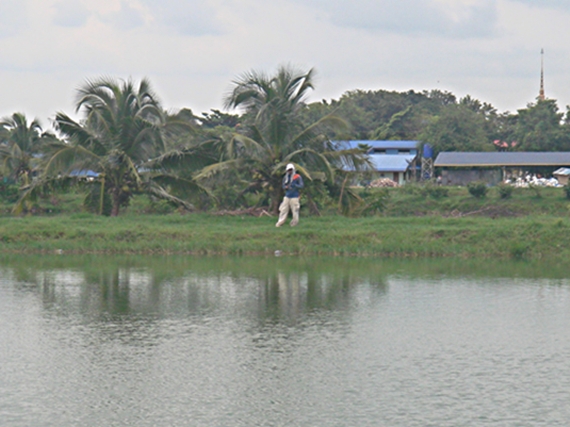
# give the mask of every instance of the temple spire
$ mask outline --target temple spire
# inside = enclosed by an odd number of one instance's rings
[[[544,56],[544,49],[541,49],[541,70],[540,85],[540,89],[538,99],[542,101],[545,100],[544,85],[544,60],[543,62]]]

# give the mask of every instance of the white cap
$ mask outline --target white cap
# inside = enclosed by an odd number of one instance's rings
[[[295,169],[294,165],[292,163],[288,163],[290,164],[287,164],[286,169],[286,171],[293,170]]]

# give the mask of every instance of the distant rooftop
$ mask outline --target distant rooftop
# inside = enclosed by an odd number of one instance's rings
[[[91,170],[73,170],[69,175],[69,176],[74,177],[81,177],[94,178],[99,176],[99,173],[95,172]]]
[[[538,166],[570,166],[570,152],[440,152],[433,165],[437,167],[514,167],[525,166],[529,167]]]
[[[358,148],[359,145],[367,145],[376,150],[390,150],[394,149],[405,150],[409,150],[418,149],[420,142],[418,141],[413,141],[405,140],[407,141],[393,140],[348,140],[346,141],[334,141],[343,149],[349,149]]]
[[[374,154],[370,154],[369,158],[375,170],[379,172],[406,172],[410,166],[410,165],[416,157],[416,155],[394,155]]]

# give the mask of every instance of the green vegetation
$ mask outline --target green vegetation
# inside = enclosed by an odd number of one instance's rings
[[[336,207],[335,211],[348,215],[377,213],[385,203],[378,197],[361,196],[351,189],[346,169],[365,170],[370,167],[364,154],[365,148],[341,151],[334,141],[378,139],[420,140],[433,146],[435,154],[444,150],[461,151],[570,150],[570,114],[560,112],[555,100],[539,100],[514,113],[500,113],[491,105],[468,96],[458,99],[451,93],[435,90],[419,92],[367,91],[348,91],[337,100],[307,103],[306,99],[314,84],[314,72],[281,65],[272,75],[256,71],[245,72],[233,82],[233,89],[224,100],[226,108],[238,109],[238,115],[215,110],[197,115],[188,109],[172,112],[162,105],[147,79],[136,82],[104,78],[87,81],[79,88],[75,103],[80,119],[76,121],[63,112],[56,113],[53,133],[44,131],[37,120],[29,121],[22,112],[0,119],[0,172],[7,198],[14,193],[11,184],[18,187],[18,202],[13,207],[16,213],[42,213],[45,198],[60,198],[68,191],[81,191],[85,209],[95,213],[116,216],[140,195],[148,195],[166,211],[171,204],[190,210],[203,211],[260,208],[275,212],[282,196],[280,182],[285,163],[293,162],[307,183],[304,194],[313,214]],[[425,187],[424,196],[430,199],[446,198],[446,189]],[[527,172],[549,176],[553,168],[535,168]],[[542,198],[542,190],[535,187],[536,198]],[[509,198],[506,188],[502,197]]]
[[[351,187],[350,169],[366,175],[370,168],[365,147],[342,151],[334,141],[370,139],[417,139],[430,144],[438,151],[543,150],[570,150],[570,114],[559,113],[555,100],[539,100],[514,114],[500,114],[490,105],[466,96],[458,101],[453,94],[436,90],[423,92],[349,91],[339,99],[308,104],[304,101],[313,86],[314,72],[282,66],[272,75],[251,71],[238,78],[225,101],[226,108],[242,109],[236,115],[213,110],[198,117],[187,109],[168,113],[145,78],[139,83],[104,78],[86,82],[77,92],[76,107],[81,119],[77,121],[63,113],[57,113],[54,124],[57,134],[43,131],[38,120],[28,121],[24,114],[16,113],[0,120],[0,251],[35,253],[130,253],[271,254],[275,251],[305,255],[433,256],[488,257],[523,259],[567,259],[569,190],[533,187],[524,190],[502,185],[492,189],[481,183],[464,188],[441,187],[432,183],[385,189]],[[282,196],[281,176],[290,161],[305,178],[301,226],[276,230],[274,213]]]
[[[161,184],[165,182],[173,183],[181,179],[164,168],[165,159],[180,158],[189,155],[190,147],[174,147],[174,136],[178,136],[182,129],[189,131],[192,125],[177,118],[169,118],[163,111],[147,80],[142,80],[137,88],[131,81],[120,83],[110,79],[101,79],[87,83],[79,89],[76,110],[84,113],[85,118],[78,123],[63,113],[58,113],[55,120],[56,128],[66,139],[47,144],[43,150],[41,173],[30,185],[26,185],[17,211],[23,209],[22,202],[35,199],[40,194],[74,184],[86,189],[86,205],[92,207],[95,212],[117,216],[121,207],[127,206],[134,194],[144,193],[182,205],[189,209],[194,208],[191,204],[174,196]],[[185,179],[184,184],[190,187],[199,187],[196,183]],[[81,176],[88,171],[93,175],[89,180]]]
[[[235,196],[242,199],[246,193],[256,193],[261,195],[259,202],[269,205],[270,212],[277,213],[279,204],[283,196],[283,190],[281,184],[286,164],[294,163],[297,171],[311,181],[316,180],[334,185],[335,175],[343,175],[342,164],[355,165],[359,168],[368,166],[363,156],[363,150],[336,150],[326,134],[347,129],[347,123],[334,114],[328,114],[308,124],[303,123],[302,111],[305,107],[304,99],[313,87],[313,69],[306,72],[282,65],[274,76],[253,72],[246,73],[237,80],[233,90],[225,100],[226,108],[241,108],[245,110],[246,118],[239,132],[233,132],[230,138],[221,138],[224,145],[220,161],[205,168],[197,175],[197,179],[209,178],[218,174],[218,179],[214,181],[218,185],[242,179],[244,189]]]
[[[301,224],[297,227],[275,228],[275,217],[243,215],[182,214],[142,196],[136,197],[123,216],[112,218],[83,212],[79,195],[59,200],[60,214],[28,217],[4,216],[0,223],[0,252],[17,253],[83,253],[216,254],[270,254],[280,250],[285,254],[402,257],[459,257],[566,260],[570,254],[570,219],[568,215],[570,206],[561,189],[544,188],[542,199],[537,199],[530,189],[516,189],[510,199],[502,199],[498,191],[490,191],[486,198],[474,198],[463,188],[451,188],[448,197],[426,199],[421,193],[421,188],[411,186],[405,191],[401,188],[378,191],[384,205],[382,214],[365,217],[350,218],[334,214],[334,209],[320,217],[309,215],[307,206],[303,207]]]
[[[15,112],[12,116],[3,118],[0,122],[0,158],[1,170],[6,178],[21,185],[26,185],[30,183],[33,175],[38,169],[40,161],[39,156],[44,145],[54,140],[54,136],[48,133],[42,133],[42,129],[38,121],[34,119],[30,124],[24,114]]]
[[[186,253],[193,254],[271,254],[279,250],[286,254],[315,255],[426,257],[552,258],[567,259],[570,253],[567,243],[570,238],[570,220],[551,216],[510,218],[493,218],[469,216],[453,218],[433,217],[373,217],[353,219],[337,216],[303,218],[301,225],[295,228],[275,229],[274,218],[243,216],[212,216],[203,214],[181,215],[132,215],[116,219],[88,214],[76,214],[52,217],[8,218],[3,220],[0,229],[0,251],[30,253],[141,253],[164,254]]]
[[[486,195],[488,190],[487,186],[485,182],[475,181],[477,182],[470,182],[467,187],[469,192],[473,197],[480,198],[484,198]]]
[[[510,185],[504,183],[500,183],[497,187],[498,192],[501,199],[507,199],[511,198],[514,190],[514,187]]]

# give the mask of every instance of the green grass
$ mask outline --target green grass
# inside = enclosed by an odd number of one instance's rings
[[[538,215],[554,215],[567,216],[570,212],[570,201],[566,197],[562,188],[540,188],[538,192],[528,188],[515,188],[510,198],[501,200],[499,187],[489,189],[486,197],[478,199],[470,195],[466,187],[444,187],[449,189],[449,196],[437,199],[430,197],[423,197],[419,192],[419,188],[412,186],[407,189],[403,188],[389,189],[389,200],[386,207],[385,216],[391,216],[450,215],[459,213],[464,214],[471,214],[481,210],[483,215],[492,217]]]
[[[570,203],[564,196],[562,189],[542,189],[540,197],[532,190],[516,189],[511,199],[501,199],[498,192],[491,189],[487,197],[479,200],[469,196],[465,188],[450,188],[449,196],[435,199],[403,189],[391,190],[384,216],[360,218],[349,218],[331,214],[320,217],[310,217],[302,210],[300,226],[275,228],[276,218],[243,216],[218,216],[205,213],[195,214],[152,214],[154,207],[144,198],[135,199],[123,215],[116,218],[98,216],[83,212],[77,195],[70,194],[42,202],[42,215],[15,217],[7,214],[0,217],[0,252],[7,253],[207,254],[266,254],[273,255],[275,251],[298,255],[368,256],[380,257],[444,257],[537,260],[565,260],[569,258],[570,224]]]
[[[135,215],[113,218],[81,214],[45,217],[3,218],[0,223],[0,252],[27,253],[81,253],[222,254],[272,254],[278,250],[286,254],[403,257],[468,257],[530,259],[565,259],[570,255],[567,243],[570,239],[570,219],[550,216],[509,218],[494,219],[483,217],[448,218],[431,216],[415,217],[389,217],[349,218],[337,216],[303,218],[299,226],[275,228],[273,218],[211,216],[206,214]]]

